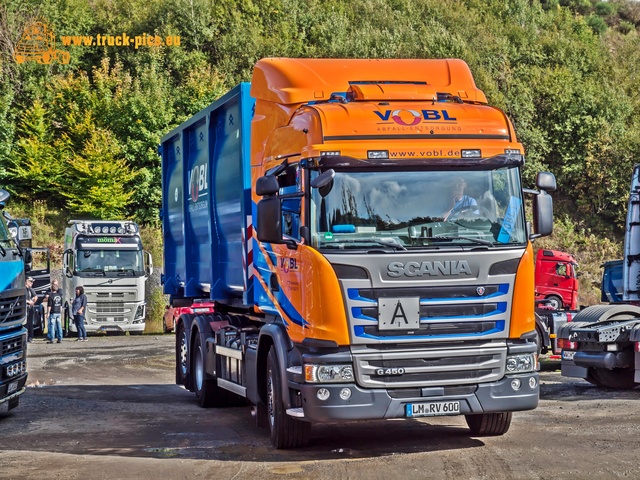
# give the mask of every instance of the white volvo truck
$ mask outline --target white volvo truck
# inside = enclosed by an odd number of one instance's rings
[[[137,224],[131,221],[96,221],[71,220],[65,234],[65,249],[63,259],[63,293],[65,304],[63,324],[69,334],[77,332],[71,313],[71,307],[77,287],[82,286],[88,302],[85,319],[87,333],[106,332],[142,334],[145,328],[146,305],[145,300],[145,282],[152,272],[152,259],[150,254],[144,251]]]

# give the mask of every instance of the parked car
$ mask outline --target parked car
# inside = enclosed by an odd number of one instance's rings
[[[194,303],[188,307],[173,307],[170,305],[165,306],[165,312],[163,320],[163,332],[165,333],[174,332],[175,320],[183,314],[199,314],[214,313],[214,302],[201,302],[199,303]]]

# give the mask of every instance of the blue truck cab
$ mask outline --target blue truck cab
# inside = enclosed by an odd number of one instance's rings
[[[19,249],[10,234],[4,219],[0,215],[0,413],[5,413],[19,405],[19,397],[25,392],[25,386],[27,378],[26,358],[27,352],[27,331],[25,327],[27,318],[25,280],[24,257],[26,250]],[[10,194],[0,188],[0,208],[3,207]]]

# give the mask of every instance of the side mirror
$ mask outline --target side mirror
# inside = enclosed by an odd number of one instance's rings
[[[282,209],[280,199],[276,196],[264,198],[258,202],[257,209],[257,237],[260,242],[280,244],[284,243],[282,235]]]
[[[146,266],[145,270],[145,274],[147,277],[152,275],[153,273],[153,266],[152,257],[150,253],[145,251],[144,254]]]
[[[33,266],[33,255],[30,249],[25,249],[24,252],[24,268],[25,272],[29,272],[32,270]]]
[[[256,194],[260,196],[268,196],[276,194],[279,190],[279,185],[277,179],[274,175],[266,175],[257,179],[256,186]]]
[[[533,212],[534,234],[529,237],[534,238],[550,235],[553,231],[553,201],[551,196],[543,190],[533,197]]]
[[[323,198],[327,196],[331,190],[333,186],[333,179],[335,175],[335,171],[333,169],[329,169],[321,174],[310,183],[310,187],[319,189],[320,194]]]
[[[63,253],[63,271],[66,277],[71,278],[73,276],[71,271],[69,267],[69,261],[70,257],[73,253],[73,252],[70,248]]]
[[[538,172],[536,179],[536,187],[547,192],[551,191],[555,191],[557,187],[555,177],[552,173],[548,172]]]

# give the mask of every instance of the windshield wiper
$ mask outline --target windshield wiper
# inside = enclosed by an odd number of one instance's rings
[[[489,241],[477,238],[462,236],[453,237],[447,236],[438,236],[436,237],[418,237],[418,240],[426,240],[437,241],[439,240],[446,241],[465,240],[476,243],[492,247],[494,247],[494,243]]]
[[[104,276],[106,275],[104,271],[95,271],[91,272],[84,272],[88,275],[86,276],[91,276],[95,277],[100,276]]]
[[[119,271],[117,275],[120,276],[124,276],[129,275],[134,276],[135,274],[135,270],[132,268],[128,268],[130,269],[124,269],[121,271]]]
[[[370,238],[368,239],[342,239],[336,242],[325,244],[320,248],[341,248],[336,245],[342,243],[357,243],[368,244],[373,243],[392,248],[398,250],[407,251],[407,249],[401,244],[392,239],[384,239]]]

